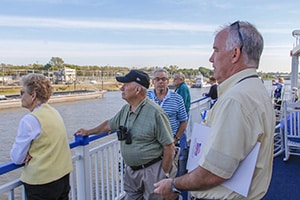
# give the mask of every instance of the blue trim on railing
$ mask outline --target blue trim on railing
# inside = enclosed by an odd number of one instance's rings
[[[8,163],[1,164],[0,167],[0,175],[2,175],[6,173],[14,170],[24,166],[24,164],[20,165],[17,165],[11,162],[6,162]]]
[[[110,134],[109,133],[105,133],[103,134],[98,135],[84,136],[74,135],[75,139],[76,140],[70,143],[69,142],[70,149],[80,146],[85,146],[89,144],[89,142],[93,141],[106,136]],[[7,162],[5,163],[0,165],[0,175],[2,175],[9,172],[22,167],[24,166],[24,164],[20,165],[17,165],[11,162]],[[113,133],[117,132],[115,131],[111,132]]]
[[[204,97],[202,98],[201,98],[191,102],[191,104],[197,103],[204,100],[208,98],[211,98],[209,97]]]

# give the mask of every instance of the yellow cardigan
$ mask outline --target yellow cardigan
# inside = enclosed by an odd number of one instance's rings
[[[68,142],[66,129],[62,118],[58,112],[53,108],[47,104],[43,104],[43,105],[31,113],[37,118],[41,125],[41,133],[39,137],[35,140],[33,140],[29,150],[29,153],[32,157],[28,165],[25,166],[22,173],[21,180],[22,181],[28,184],[36,185],[49,183],[59,179],[66,175],[72,171],[72,161],[71,154]]]

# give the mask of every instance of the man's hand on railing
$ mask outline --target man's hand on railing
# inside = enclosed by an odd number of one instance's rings
[[[74,135],[88,136],[89,135],[88,130],[81,128],[75,132]]]

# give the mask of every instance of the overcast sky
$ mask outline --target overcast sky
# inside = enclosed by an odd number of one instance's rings
[[[139,67],[163,66],[176,65],[182,68],[197,68],[202,66],[212,69],[208,60],[211,53],[215,31],[223,25],[231,23],[237,20],[248,21],[254,24],[263,35],[265,42],[265,46],[259,70],[265,72],[290,72],[291,64],[290,52],[296,40],[292,35],[292,31],[300,28],[300,0],[294,0],[284,1],[280,0],[0,0],[0,63],[19,65],[26,65],[35,63],[42,64],[48,63],[52,57],[61,57],[67,64],[85,65]]]

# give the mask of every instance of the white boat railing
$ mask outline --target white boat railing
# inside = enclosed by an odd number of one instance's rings
[[[124,186],[124,165],[120,150],[119,143],[115,134],[104,134],[100,135],[94,135],[89,137],[75,136],[75,141],[71,142],[70,146],[72,153],[73,170],[70,176],[70,180],[71,190],[69,196],[71,200],[116,200],[121,199],[125,195]],[[0,185],[0,200],[10,200],[19,199],[26,200],[24,187],[19,178],[14,178],[20,176],[20,171],[18,170],[24,166],[20,165],[16,165],[11,162],[8,162],[0,165],[0,183],[6,183]],[[210,98],[205,97],[203,98],[192,102],[192,105],[189,117],[189,122],[187,130],[187,135],[191,134],[193,123],[197,121],[200,122],[205,118],[206,110],[210,109]],[[1,179],[5,175],[5,181]],[[10,176],[11,172],[15,175]]]
[[[187,138],[188,142],[191,138],[193,126],[195,122],[201,123],[199,122],[203,121],[206,117],[207,112],[210,108],[211,104],[211,98],[205,97],[200,99],[199,99],[192,102],[191,107],[189,113],[189,117],[188,124],[186,130]]]
[[[69,144],[72,151],[73,170],[70,176],[70,180],[71,190],[69,195],[71,200],[96,199],[94,200],[108,199],[106,200],[115,199],[120,199],[125,194],[123,184],[123,176],[124,169],[123,160],[119,151],[119,144],[115,134],[108,136],[104,134],[100,136],[81,137],[83,136],[75,136],[75,141]],[[0,199],[7,199],[11,200],[16,199],[20,199],[25,200],[25,193],[23,185],[19,179],[15,179],[0,186]],[[0,175],[13,172],[23,165],[15,165],[10,162],[0,165]]]

